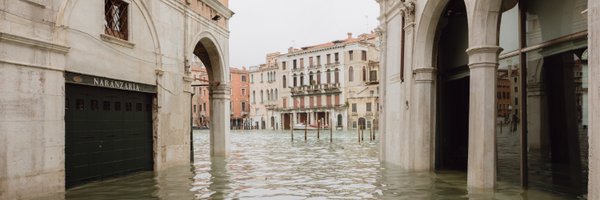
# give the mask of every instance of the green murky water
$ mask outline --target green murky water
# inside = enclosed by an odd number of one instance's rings
[[[466,174],[461,172],[417,173],[408,173],[396,167],[382,164],[378,161],[378,142],[369,142],[367,137],[362,145],[357,142],[356,133],[334,132],[333,144],[329,142],[329,133],[322,133],[319,141],[316,137],[316,132],[309,132],[306,143],[303,132],[295,131],[295,141],[291,141],[289,131],[282,132],[274,131],[232,131],[231,137],[232,149],[231,157],[225,158],[210,158],[209,154],[208,131],[196,131],[194,135],[195,148],[194,153],[195,160],[192,166],[180,166],[157,172],[144,172],[105,181],[93,183],[68,190],[66,195],[67,199],[261,199],[421,199],[575,199],[584,197],[537,190],[522,191],[517,185],[500,182],[497,191],[467,191],[466,186]]]

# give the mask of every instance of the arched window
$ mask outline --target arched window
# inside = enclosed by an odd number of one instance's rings
[[[262,93],[260,95],[261,103],[265,102],[264,101],[264,93],[262,89],[260,93]]]
[[[312,85],[313,84],[314,76],[313,72],[310,72],[309,77],[309,85]]]
[[[343,119],[341,114],[338,114],[337,119],[337,126],[340,127],[342,126],[342,123]]]
[[[316,76],[316,83],[319,84],[321,83],[321,72],[319,71],[317,71]]]
[[[350,66],[348,71],[349,75],[348,74],[349,82],[353,82],[354,77],[353,68],[354,67]]]
[[[275,95],[274,97],[273,89],[270,90],[271,100],[270,98],[271,101],[275,100]]]
[[[300,86],[304,86],[304,75],[302,72],[300,75]]]
[[[328,84],[331,83],[331,70],[329,69],[327,69],[327,79],[326,77],[327,81]]]
[[[363,65],[362,70],[362,78],[365,83],[367,80],[367,75],[365,67]]]
[[[336,68],[335,71],[335,83],[339,83],[339,69]]]
[[[293,79],[293,87],[297,87],[297,78],[296,74],[294,74]]]
[[[285,74],[282,78],[283,86],[283,88],[286,88],[287,84],[286,82],[286,78]]]
[[[252,94],[252,101],[255,105],[256,103],[256,91],[253,91]]]
[[[275,89],[275,100],[279,99],[278,98],[278,91],[279,90]]]

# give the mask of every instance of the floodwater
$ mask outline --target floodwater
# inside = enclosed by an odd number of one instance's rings
[[[227,158],[210,158],[209,153],[208,131],[194,131],[194,161],[192,166],[180,166],[157,172],[143,172],[119,178],[88,184],[68,190],[66,194],[67,199],[240,199],[412,199],[584,199],[585,197],[538,190],[523,191],[516,185],[499,181],[496,191],[470,191],[466,189],[466,172],[408,173],[396,167],[382,164],[378,161],[378,141],[369,142],[367,136],[362,144],[358,143],[356,133],[334,131],[333,143],[329,143],[329,132],[321,133],[321,139],[317,139],[315,131],[308,131],[308,141],[304,142],[304,131],[294,131],[295,140],[291,142],[290,131],[231,131],[231,156]]]

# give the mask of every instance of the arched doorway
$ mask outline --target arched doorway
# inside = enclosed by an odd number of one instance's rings
[[[435,150],[435,170],[455,170],[466,171],[468,162],[469,132],[469,96],[470,82],[468,62],[468,55],[464,52],[468,47],[468,28],[466,8],[463,0],[451,0],[448,3],[439,20],[437,29],[436,46],[437,46],[434,60],[437,60],[437,67],[438,73],[437,80],[437,116]]]
[[[208,33],[203,33],[193,49],[193,55],[199,58],[205,67],[208,75],[208,81],[210,109],[210,118],[209,122],[210,132],[211,156],[227,156],[229,152],[230,104],[230,88],[228,79],[229,71],[223,60],[222,52],[216,42],[217,40]]]
[[[339,128],[337,127],[341,128],[343,127],[343,118],[341,114],[338,114],[337,117],[337,126],[336,128]]]
[[[362,118],[362,117],[358,119],[358,128],[362,130],[366,129],[366,122],[365,118]]]

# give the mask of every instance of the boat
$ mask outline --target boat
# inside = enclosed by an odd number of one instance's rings
[[[294,125],[294,130],[305,130],[303,129],[310,130],[316,130],[319,128],[315,125],[309,125],[307,126],[303,123],[298,123]],[[321,130],[326,129],[328,129],[328,127],[324,125],[320,127]]]

